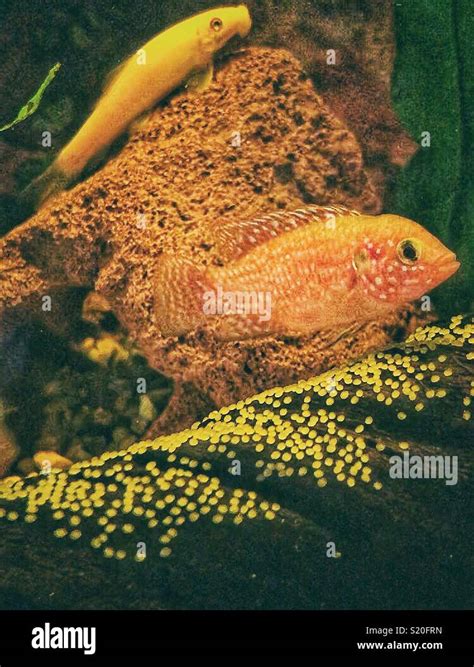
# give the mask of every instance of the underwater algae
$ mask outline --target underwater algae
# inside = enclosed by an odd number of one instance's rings
[[[286,593],[276,606],[317,607],[334,604],[341,607],[380,605],[409,607],[416,600],[418,606],[469,605],[470,594],[461,583],[470,561],[468,532],[473,510],[468,478],[472,470],[472,419],[474,332],[472,318],[458,316],[449,322],[418,329],[406,342],[289,387],[276,387],[214,412],[189,429],[75,464],[69,471],[7,479],[0,484],[0,514],[3,534],[0,550],[8,574],[0,586],[0,601],[14,589],[21,599],[32,594],[38,606],[78,605],[71,593],[80,582],[84,589],[79,605],[106,605],[182,606],[265,606],[274,604],[282,589]],[[389,457],[409,451],[413,455],[455,455],[460,457],[457,484],[447,487],[442,479],[428,481],[395,479],[389,475]],[[327,563],[326,548],[332,539],[339,549],[338,568]],[[55,575],[50,576],[39,555],[46,549]],[[54,569],[69,560],[76,564],[62,575]],[[89,567],[94,575],[103,570],[94,583],[83,581]],[[16,584],[17,568],[32,567],[32,577],[24,572]],[[125,592],[116,590],[122,575],[128,581]],[[397,591],[401,575],[408,584],[402,595]],[[27,554],[18,546],[24,538],[31,544]],[[115,565],[97,565],[94,554]],[[431,586],[430,571],[436,574],[437,586]],[[115,586],[103,584],[112,575]],[[451,558],[446,560],[446,542]],[[53,589],[54,601],[47,599]]]
[[[38,109],[45,91],[55,77],[61,66],[61,63],[56,63],[50,70],[48,74],[34,95],[20,110],[14,120],[0,127],[0,132],[7,130],[24,121]]]
[[[222,344],[204,329],[179,338],[162,338],[152,312],[154,276],[161,252],[185,252],[205,266],[221,262],[212,235],[212,223],[250,219],[258,214],[297,208],[308,203],[339,204],[374,214],[381,210],[380,196],[365,173],[358,141],[323,103],[296,59],[286,51],[253,47],[224,60],[217,69],[213,84],[199,96],[185,92],[172,98],[165,107],[156,109],[136,132],[119,155],[111,159],[102,170],[45,205],[43,209],[0,241],[0,312],[11,331],[20,317],[37,318],[49,327],[74,319],[70,313],[62,319],[62,301],[56,295],[61,288],[84,286],[106,298],[119,321],[139,345],[152,367],[172,378],[176,389],[168,409],[157,425],[156,432],[170,432],[190,424],[216,406],[220,407],[269,387],[290,383],[383,345],[414,326],[413,307],[405,308],[380,322],[366,325],[355,335],[328,348],[329,342],[319,335],[299,339],[269,338]],[[52,313],[41,311],[43,296],[52,295]]]

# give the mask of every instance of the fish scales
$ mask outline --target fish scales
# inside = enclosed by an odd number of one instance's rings
[[[265,335],[302,336],[321,330],[340,329],[352,324],[378,318],[406,303],[419,298],[451,276],[460,267],[455,255],[417,222],[394,215],[369,216],[341,207],[310,206],[306,208],[269,214],[250,220],[212,226],[211,237],[224,266],[203,267],[181,254],[159,256],[154,282],[156,315],[161,332],[166,336],[182,335],[212,321],[213,331],[220,340],[232,340]]]

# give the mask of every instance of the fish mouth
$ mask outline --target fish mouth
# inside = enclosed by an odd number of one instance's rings
[[[461,265],[457,259],[455,254],[450,252],[450,253],[445,255],[441,257],[438,265],[438,272],[443,281],[445,280],[457,272]]]

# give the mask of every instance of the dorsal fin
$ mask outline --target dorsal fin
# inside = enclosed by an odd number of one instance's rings
[[[320,222],[328,222],[335,217],[346,215],[362,215],[358,212],[342,206],[325,206],[312,205],[290,211],[283,211],[267,214],[250,220],[240,221],[232,221],[220,226],[216,225],[213,236],[215,247],[221,259],[225,262],[235,260],[245,255],[255,247],[268,241],[282,234],[293,230],[304,225]]]

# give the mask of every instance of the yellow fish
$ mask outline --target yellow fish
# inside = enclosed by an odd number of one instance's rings
[[[246,5],[238,6],[220,7],[202,12],[174,25],[154,37],[121,65],[91,114],[73,138],[61,151],[50,167],[29,185],[23,193],[24,202],[34,209],[63,189],[81,173],[88,163],[126,130],[134,120],[184,82],[188,81],[191,87],[198,90],[204,90],[212,81],[213,67],[212,56],[235,35],[246,36],[251,29],[251,19]]]

